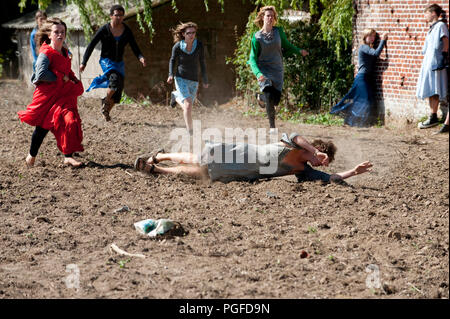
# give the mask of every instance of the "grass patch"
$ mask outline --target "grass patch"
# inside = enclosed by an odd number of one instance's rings
[[[126,105],[133,104],[137,103],[137,101],[131,97],[130,97],[124,93],[123,92],[120,102],[120,104],[124,104]]]
[[[310,113],[304,113],[300,111],[292,111],[283,107],[278,110],[277,115],[277,119],[297,124],[311,124],[315,125],[338,126],[344,126],[344,120],[342,117],[330,114],[328,112]],[[258,107],[259,108],[253,108],[242,113],[245,116],[251,116],[266,117],[266,111]]]

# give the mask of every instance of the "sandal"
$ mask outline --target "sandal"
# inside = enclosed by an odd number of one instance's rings
[[[136,158],[134,165],[135,170],[138,171],[151,174],[153,173],[155,169],[155,165],[153,164],[148,164],[147,161],[148,160],[147,158],[143,156],[140,156]],[[149,169],[147,168],[150,167]]]
[[[134,166],[135,170],[140,171],[144,171],[145,169],[146,163],[148,159],[144,156],[138,156],[135,161],[134,164]]]
[[[161,149],[159,150],[147,160],[147,164],[158,164],[159,162],[156,157],[159,153],[165,153],[165,150],[163,149]],[[151,161],[151,163],[148,162]]]

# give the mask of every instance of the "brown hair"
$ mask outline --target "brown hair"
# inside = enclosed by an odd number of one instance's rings
[[[40,18],[38,17],[43,17],[47,18],[47,15],[45,11],[41,10],[37,10],[37,12],[35,14],[35,19]]]
[[[173,38],[175,43],[180,41],[185,39],[183,33],[189,28],[195,28],[196,32],[198,29],[198,27],[196,23],[192,22],[189,22],[185,23],[180,23],[175,29],[171,29],[172,35],[173,33]]]
[[[437,17],[438,17],[442,14],[443,10],[442,7],[437,4],[432,4],[428,6],[427,6],[425,10],[425,12],[435,12]]]
[[[362,39],[361,37],[363,43],[370,46],[373,46],[373,44],[370,44],[366,42],[366,38],[371,35],[376,33],[375,29],[370,28],[368,29],[363,30],[362,37]]]
[[[66,25],[61,19],[57,18],[51,18],[46,20],[46,21],[42,26],[36,33],[36,42],[38,46],[41,46],[44,42],[50,45],[50,41],[49,36],[51,32],[51,29],[53,25],[63,25],[65,29],[66,34],[67,32],[67,27]]]
[[[261,7],[254,22],[259,28],[263,27],[264,21],[263,23],[265,12],[268,11],[272,11],[274,14],[274,24],[278,23],[277,22],[277,14],[276,10],[274,6],[263,6],[265,7]]]
[[[331,163],[334,159],[335,154],[337,150],[337,147],[330,141],[325,142],[325,141],[319,139],[315,139],[311,144],[321,152],[327,154],[329,159],[329,163]]]

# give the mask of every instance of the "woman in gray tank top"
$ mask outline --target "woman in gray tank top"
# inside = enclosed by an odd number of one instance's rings
[[[321,140],[315,140],[311,143],[296,133],[292,133],[289,137],[284,133],[282,139],[277,143],[259,145],[243,143],[211,143],[207,142],[201,156],[190,153],[165,153],[161,151],[149,158],[144,156],[138,157],[135,162],[135,169],[146,173],[171,174],[182,174],[195,177],[208,178],[212,181],[228,182],[233,181],[254,181],[260,179],[288,175],[296,175],[299,182],[303,181],[320,180],[327,182],[331,180],[340,180],[369,171],[372,166],[371,162],[363,162],[351,170],[331,175],[314,169],[310,166],[326,166],[333,161],[336,148],[332,142],[325,142]],[[192,164],[189,166],[182,165],[170,167],[156,166],[160,161],[170,161],[180,164]]]
[[[302,50],[291,44],[287,39],[286,35],[281,27],[275,27],[277,20],[277,13],[274,6],[266,6],[261,8],[254,22],[262,29],[252,35],[251,50],[249,59],[247,63],[250,65],[252,71],[258,80],[259,86],[262,93],[257,95],[259,101],[261,106],[266,108],[269,120],[271,131],[275,128],[275,111],[274,107],[279,103],[283,86],[284,75],[283,64],[283,56],[289,56],[293,54],[301,54],[305,56],[309,54],[306,50]]]

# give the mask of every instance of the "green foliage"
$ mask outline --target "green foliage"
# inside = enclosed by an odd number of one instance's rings
[[[79,10],[81,18],[81,23],[87,40],[89,40],[94,30],[94,26],[103,24],[107,22],[109,18],[109,7],[106,13],[102,8],[99,0],[67,0],[67,4],[73,4],[77,6]],[[136,18],[141,31],[146,34],[146,29],[148,29],[150,42],[152,40],[155,30],[153,26],[152,11],[152,6],[153,0],[118,0],[117,3],[124,6],[126,12],[130,8],[130,4],[136,8]],[[38,4],[40,9],[45,10],[51,4],[52,0],[32,0],[30,4]],[[18,5],[22,11],[27,6],[27,0],[20,0]],[[178,12],[176,5],[176,0],[172,0],[171,5],[174,12]],[[224,0],[216,0],[221,5],[222,13],[224,10]],[[204,0],[206,11],[209,11],[208,4],[210,0]]]
[[[73,4],[77,6],[79,10],[81,21],[82,26],[85,34],[86,39],[89,40],[94,31],[93,26],[95,24],[99,25],[105,23],[109,17],[109,15],[105,13],[99,4],[99,2],[94,0],[68,0],[68,4]]]
[[[39,9],[45,10],[48,6],[49,5],[51,4],[52,0],[32,0],[31,3],[32,4],[38,4]],[[26,0],[20,0],[19,4],[18,5],[20,9],[20,11],[21,13],[26,6],[28,1]]]
[[[295,56],[285,59],[285,79],[282,106],[279,115],[286,120],[294,120],[306,123],[337,125],[343,121],[333,116],[325,116],[305,117],[300,114],[305,108],[318,111],[326,111],[344,95],[353,81],[353,67],[351,59],[352,25],[353,8],[351,0],[309,0],[310,12],[315,16],[310,23],[304,22],[289,23],[279,19],[278,24],[284,28],[290,42],[296,46],[309,52],[308,57]],[[253,22],[256,16],[256,10],[249,17],[246,27],[246,32],[237,41],[237,48],[233,57],[227,58],[227,63],[235,65],[236,75],[236,89],[245,95],[251,95],[258,90],[257,80],[251,71],[247,63],[250,54],[252,34],[259,29]],[[286,8],[301,9],[306,1],[286,1],[258,0],[253,3],[260,5],[274,5],[279,13]]]
[[[320,26],[317,24],[302,22],[298,22],[292,25],[288,37],[291,43],[302,49],[306,49],[310,54],[306,57],[293,56],[285,60],[285,89],[287,93],[284,97],[291,97],[284,103],[289,107],[295,109],[301,109],[306,108],[318,110],[324,109],[327,110],[339,100],[345,93],[351,85],[353,78],[353,66],[351,63],[351,53],[350,46],[343,54],[340,60],[334,51],[335,45],[333,40],[327,41],[323,40],[320,35]]]
[[[132,259],[128,259],[124,260],[121,260],[118,262],[120,270],[121,269],[126,268],[126,264],[130,262],[131,260]]]
[[[352,37],[352,19],[354,12],[352,4],[352,0],[321,0],[325,7],[320,18],[319,22],[324,40],[328,41],[328,43],[333,43],[338,61],[341,60],[343,52],[347,51],[347,47],[351,47]]]
[[[344,119],[340,116],[329,114],[328,112],[316,113],[313,114],[309,113],[303,113],[298,110],[290,110],[286,107],[282,107],[278,112],[277,116],[282,120],[297,123],[333,126],[342,126],[344,123]]]
[[[137,103],[137,101],[131,97],[130,97],[124,93],[122,93],[121,100],[120,99],[120,104],[128,105]]]

